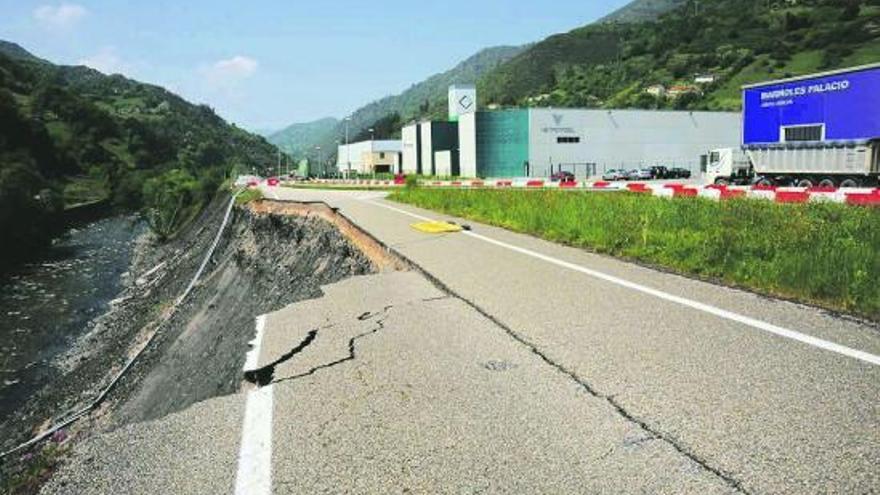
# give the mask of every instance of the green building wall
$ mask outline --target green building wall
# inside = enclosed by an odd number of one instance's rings
[[[529,110],[504,110],[502,111],[478,112],[476,116],[476,152],[477,176],[482,177],[514,177],[526,175],[526,164],[529,158]]]

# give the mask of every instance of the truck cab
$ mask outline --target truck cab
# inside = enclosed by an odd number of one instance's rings
[[[750,182],[753,175],[752,170],[752,165],[747,155],[740,148],[723,148],[712,150],[708,154],[708,158],[705,177],[707,183],[720,185],[739,184],[746,184]]]

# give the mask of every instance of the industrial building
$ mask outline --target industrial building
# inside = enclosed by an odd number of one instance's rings
[[[474,86],[455,85],[449,88],[449,121],[410,124],[402,129],[402,169],[404,173],[426,175],[476,177],[546,177],[560,171],[572,172],[579,177],[599,175],[610,169],[634,169],[657,165],[685,168],[695,172],[700,171],[701,159],[710,149],[739,146],[741,139],[741,115],[733,112],[708,112],[537,108],[478,111]]]
[[[458,145],[459,131],[457,122],[437,121],[427,121],[420,123],[408,125],[402,129],[402,160],[404,173],[439,176],[452,176],[459,175],[458,164]]]
[[[361,142],[339,145],[336,165],[338,172],[344,175],[386,173],[402,173],[401,160],[402,143],[398,140],[370,140]]]
[[[569,171],[580,177],[598,175],[609,169],[632,169],[658,165],[699,170],[701,157],[709,149],[740,145],[740,113],[713,112],[531,108],[469,113],[461,116],[459,122],[460,175],[468,177],[545,177],[559,171]]]
[[[404,173],[439,176],[459,176],[459,131],[458,122],[461,117],[477,112],[476,88],[472,85],[459,85],[450,86],[448,94],[449,121],[428,121],[410,124],[402,129],[402,164]]]

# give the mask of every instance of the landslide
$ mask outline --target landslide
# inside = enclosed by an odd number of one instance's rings
[[[237,391],[242,383],[242,370],[249,341],[254,337],[256,317],[297,301],[322,296],[320,287],[352,276],[373,273],[379,269],[378,258],[359,249],[358,239],[321,215],[275,213],[257,204],[244,207],[236,207],[208,266],[195,289],[160,331],[159,336],[138,362],[119,396],[125,397],[113,420],[116,424],[154,419],[182,409],[196,402]],[[199,228],[208,232],[181,239],[181,246],[164,255],[165,266],[155,276],[163,280],[154,283],[174,289],[155,291],[169,295],[178,295],[195,272],[219,225],[225,204],[215,204]]]

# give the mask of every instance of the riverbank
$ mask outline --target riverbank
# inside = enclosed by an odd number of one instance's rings
[[[92,330],[99,322],[99,317],[110,309],[112,300],[131,282],[129,269],[140,239],[146,232],[146,226],[135,215],[121,215],[76,224],[53,241],[53,245],[42,259],[26,264],[0,281],[0,342],[0,380],[0,436],[3,448],[9,447],[6,441],[19,436],[39,420],[40,411],[55,408],[58,404],[55,398],[63,393],[64,376],[75,364],[61,364],[78,338]]]

